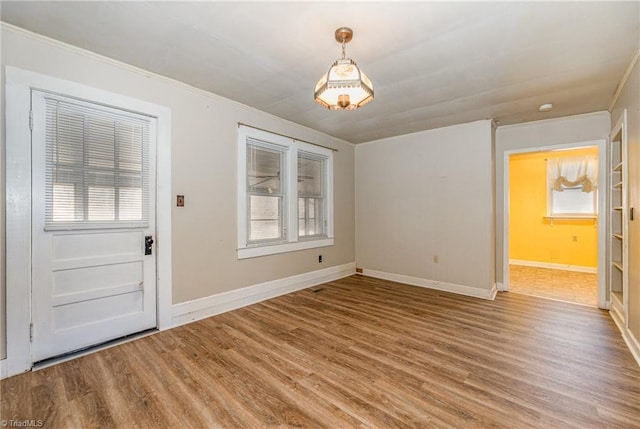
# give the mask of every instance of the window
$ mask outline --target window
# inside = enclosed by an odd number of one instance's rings
[[[333,245],[332,217],[332,162],[333,152],[329,149],[241,125],[238,137],[238,259]]]
[[[325,224],[324,196],[325,192],[324,188],[325,182],[324,177],[326,158],[310,153],[298,151],[298,236],[303,237],[322,236],[326,235]]]
[[[247,185],[248,207],[248,242],[256,244],[261,242],[265,243],[285,240],[285,235],[283,209],[287,202],[283,182],[284,177],[282,173],[286,160],[286,149],[255,140],[247,139]]]
[[[45,224],[47,229],[75,229],[79,228],[144,226],[148,224],[149,164],[148,160],[149,132],[149,120],[127,112],[60,97],[48,95],[46,99],[46,139],[47,151],[46,155]]]
[[[552,217],[592,217],[597,216],[597,159],[594,155],[576,158],[552,158],[547,161],[548,188],[548,201],[547,216]]]

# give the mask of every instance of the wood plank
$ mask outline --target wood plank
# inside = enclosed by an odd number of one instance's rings
[[[2,419],[42,419],[45,428],[140,427],[246,428],[281,427],[345,428],[368,427],[573,428],[640,427],[640,371],[607,312],[593,308],[503,292],[492,302],[360,276],[352,276],[169,330],[35,372],[22,374],[0,382]]]

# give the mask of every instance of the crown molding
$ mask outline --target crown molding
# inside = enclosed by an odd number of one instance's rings
[[[615,106],[622,91],[626,83],[630,76],[633,69],[638,61],[640,57],[640,48],[635,51],[635,52],[620,82],[617,87],[612,100],[607,111],[611,112]]]

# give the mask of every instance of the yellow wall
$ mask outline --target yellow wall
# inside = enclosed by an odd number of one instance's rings
[[[511,155],[509,163],[509,255],[511,259],[577,266],[597,267],[597,229],[595,220],[553,220],[545,219],[547,199],[546,188],[546,158],[593,154],[598,155],[597,147],[567,151],[540,152]]]

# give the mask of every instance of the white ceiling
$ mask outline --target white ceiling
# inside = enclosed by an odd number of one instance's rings
[[[235,2],[11,2],[1,1],[1,20],[6,22],[172,78],[355,143],[482,119],[495,118],[501,125],[606,110],[639,42],[639,2],[624,2]],[[334,40],[334,29],[347,25],[354,30],[354,40],[347,45],[347,52],[375,83],[375,101],[356,111],[327,111],[313,101],[313,89],[318,79],[340,55],[340,45]],[[552,112],[538,113],[538,105],[549,102],[555,104]]]

